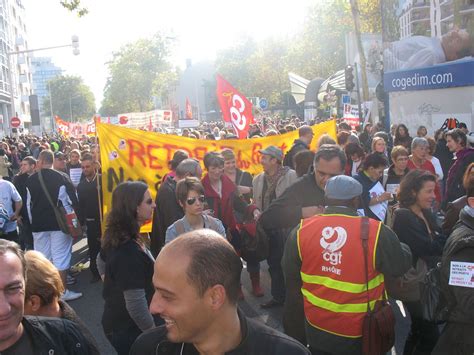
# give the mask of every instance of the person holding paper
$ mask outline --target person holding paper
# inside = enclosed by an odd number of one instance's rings
[[[381,179],[384,171],[387,165],[387,161],[380,153],[372,153],[367,155],[363,163],[361,171],[353,177],[362,184],[363,190],[361,197],[362,203],[366,216],[380,221],[384,221],[386,212],[387,211],[388,201],[392,199],[392,194],[385,191],[381,183]]]
[[[444,248],[442,256],[442,264],[440,274],[440,288],[444,296],[448,300],[449,314],[447,322],[432,354],[436,355],[449,353],[468,354],[474,353],[474,340],[472,336],[474,332],[474,240],[473,236],[474,232],[474,180],[471,179],[466,187],[466,205],[459,214],[459,221],[455,226]]]

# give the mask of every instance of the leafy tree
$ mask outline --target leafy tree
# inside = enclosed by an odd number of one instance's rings
[[[63,7],[69,10],[69,11],[77,13],[77,14],[80,18],[88,13],[88,9],[82,6],[81,1],[82,0],[61,0],[60,3]]]
[[[52,94],[53,114],[59,116],[63,119],[68,121],[75,120],[88,120],[96,113],[94,95],[88,86],[84,84],[81,77],[65,75],[56,77],[49,82],[49,86]],[[43,99],[43,111],[46,116],[51,116],[50,107],[50,97],[49,95]]]
[[[152,38],[146,39],[141,39],[135,42],[123,46],[118,52],[114,53],[112,61],[108,65],[110,75],[107,80],[104,92],[104,98],[99,112],[103,115],[114,115],[126,112],[141,112],[153,109],[153,103],[152,96],[157,96],[161,97],[164,90],[168,87],[170,83],[176,80],[177,74],[172,68],[168,61],[169,51],[169,47],[165,38],[156,33]]]

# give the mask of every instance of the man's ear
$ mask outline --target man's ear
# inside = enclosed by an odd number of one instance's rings
[[[28,303],[30,307],[30,308],[33,312],[37,312],[41,307],[41,299],[40,297],[36,295],[32,295],[27,299],[25,299],[25,303]]]
[[[225,289],[223,285],[217,284],[208,289],[205,296],[208,298],[210,307],[214,310],[218,309],[225,303],[227,298],[227,294]]]

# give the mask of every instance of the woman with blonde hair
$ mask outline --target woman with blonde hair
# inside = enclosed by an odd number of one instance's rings
[[[31,250],[25,253],[26,267],[26,280],[24,310],[25,315],[52,317],[67,319],[78,325],[82,333],[88,342],[94,354],[99,354],[98,348],[94,338],[86,326],[71,307],[59,298],[64,291],[64,287],[58,270],[43,254],[37,251]]]

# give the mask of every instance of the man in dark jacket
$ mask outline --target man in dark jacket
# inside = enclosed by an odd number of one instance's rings
[[[15,243],[0,239],[0,317],[1,321],[0,332],[0,353],[5,355],[22,354],[37,354],[41,355],[56,354],[92,354],[91,346],[86,340],[76,324],[64,319],[24,316],[25,287],[26,263],[22,252]]]
[[[182,355],[204,353],[242,355],[309,355],[307,348],[291,338],[254,320],[248,319],[238,310],[237,303],[239,294],[242,263],[231,244],[215,232],[207,229],[203,229],[184,234],[166,245],[162,250],[156,261],[153,279],[155,294],[150,305],[150,311],[154,314],[159,314],[165,321],[165,325],[143,333],[135,342],[129,354]]]
[[[299,128],[299,139],[295,140],[292,146],[285,156],[283,162],[283,166],[287,166],[294,170],[294,163],[293,158],[299,151],[304,150],[309,150],[314,134],[311,127],[304,125]]]
[[[196,177],[201,179],[202,171],[198,161],[194,159],[185,159],[177,166],[174,177],[169,176],[162,184],[158,190],[155,203],[156,203],[156,208],[154,212],[151,237],[151,252],[156,257],[165,243],[166,229],[176,221],[184,216],[184,213],[176,198],[176,183],[188,176]]]
[[[342,175],[329,179],[325,189],[325,199],[327,206],[325,213],[303,221],[291,234],[286,244],[282,261],[287,289],[283,321],[285,333],[304,343],[308,343],[315,354],[362,354],[360,335],[338,335],[349,330],[359,333],[362,328],[362,318],[356,315],[366,311],[350,310],[338,311],[337,307],[360,304],[367,301],[364,294],[347,290],[361,282],[348,280],[363,280],[365,272],[362,248],[358,252],[351,254],[351,250],[355,250],[361,245],[360,220],[357,211],[363,186],[353,178]],[[382,223],[371,219],[367,237],[369,237],[369,255],[373,255],[374,260],[370,267],[369,274],[374,275],[382,274],[396,277],[404,274],[411,266],[412,260],[410,248],[399,241],[396,234]],[[383,293],[383,279],[371,278],[372,289],[369,297]],[[341,304],[331,303],[335,299],[348,301]],[[319,322],[316,326],[310,320]],[[310,255],[316,256],[307,260]],[[321,253],[319,247],[325,252]]]
[[[474,348],[474,299],[474,275],[472,271],[474,267],[474,185],[472,181],[467,189],[467,204],[460,212],[459,220],[447,241],[443,251],[440,278],[440,287],[445,298],[448,302],[449,312],[447,323],[432,353],[436,355],[453,354],[474,354]]]
[[[31,223],[35,250],[39,251],[49,259],[56,267],[59,271],[65,288],[65,292],[63,296],[63,300],[67,301],[79,298],[83,295],[67,289],[66,284],[66,276],[69,269],[72,253],[72,237],[62,231],[56,218],[53,206],[64,207],[66,213],[72,213],[78,206],[78,201],[74,187],[68,176],[64,173],[59,172],[52,169],[54,158],[52,151],[48,150],[43,150],[39,155],[37,166],[38,172],[29,177],[26,184],[27,190],[27,208]],[[48,192],[51,201],[47,198],[46,191]],[[44,183],[44,188],[41,182],[40,175]]]
[[[266,303],[262,304],[263,309],[282,305],[285,297],[285,289],[283,273],[281,266],[281,260],[286,240],[289,233],[303,218],[307,218],[323,212],[324,200],[324,187],[327,180],[333,176],[343,174],[346,161],[346,157],[343,150],[339,146],[333,145],[322,145],[316,154],[313,162],[314,172],[304,175],[285,190],[281,196],[273,201],[260,217],[259,222],[265,231],[270,237],[270,248],[268,261],[272,284],[271,289],[272,299]]]
[[[33,174],[36,167],[36,160],[31,156],[27,156],[22,160],[21,165],[20,173],[14,177],[13,182],[19,193],[21,197],[24,202],[21,209],[20,218],[18,219],[19,231],[19,235],[20,243],[22,250],[29,250],[33,249],[33,239],[31,227],[31,224],[29,220],[26,201],[27,201],[27,192],[26,183],[28,178]]]

